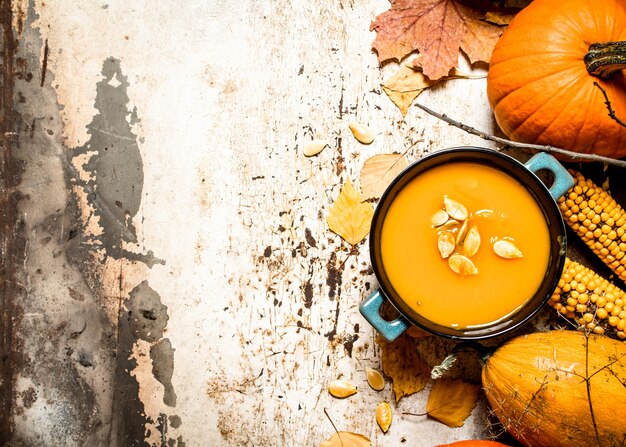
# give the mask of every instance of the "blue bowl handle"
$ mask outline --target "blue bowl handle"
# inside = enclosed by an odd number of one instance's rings
[[[359,309],[361,313],[365,318],[387,341],[392,342],[410,327],[410,323],[405,318],[401,316],[394,320],[390,321],[384,320],[380,314],[380,309],[385,299],[380,290],[376,290],[364,301],[360,304]]]
[[[548,189],[555,201],[565,194],[574,184],[574,180],[567,170],[552,156],[544,152],[539,152],[529,159],[524,165],[531,171],[535,173],[541,170],[545,169],[553,173],[554,179],[552,186]]]

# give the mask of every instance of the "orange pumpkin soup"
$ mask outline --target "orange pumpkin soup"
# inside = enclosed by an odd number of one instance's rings
[[[381,252],[383,268],[398,296],[420,315],[440,325],[461,329],[490,325],[506,319],[534,296],[546,274],[550,253],[550,240],[548,227],[541,209],[526,188],[509,175],[483,164],[464,162],[452,162],[426,170],[408,183],[393,200],[384,218],[381,236]],[[459,205],[467,211],[467,218],[457,209]]]

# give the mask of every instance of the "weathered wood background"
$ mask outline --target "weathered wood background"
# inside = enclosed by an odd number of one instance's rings
[[[335,432],[325,412],[339,429],[359,432],[371,438],[375,446],[426,446],[485,434],[486,407],[482,399],[463,427],[454,430],[426,417],[402,414],[424,412],[427,392],[408,397],[393,405],[396,415],[390,432],[383,436],[373,418],[377,402],[394,399],[389,386],[379,394],[366,387],[365,367],[380,368],[380,354],[373,330],[358,313],[358,305],[375,286],[366,242],[352,248],[328,230],[324,217],[347,179],[357,185],[363,162],[374,154],[406,151],[410,160],[444,147],[486,143],[439,122],[414,107],[404,119],[379,86],[394,67],[380,68],[370,47],[375,35],[368,29],[375,16],[390,7],[386,0],[219,0],[182,2],[105,0],[1,1],[2,26],[3,226],[2,365],[2,440],[14,446],[218,446],[315,446]],[[494,125],[487,105],[484,79],[454,80],[424,93],[419,101],[476,127],[492,132]],[[339,376],[354,382],[361,391],[350,399],[337,400],[327,395],[326,384]],[[374,144],[359,145],[347,129],[351,120],[367,124],[377,133]],[[313,159],[302,156],[302,146],[313,138],[329,139],[330,146]]]

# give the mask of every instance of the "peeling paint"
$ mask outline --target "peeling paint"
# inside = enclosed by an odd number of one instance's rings
[[[125,308],[120,317],[120,345],[128,348],[128,352],[120,351],[118,355],[118,370],[124,390],[132,390],[133,395],[141,397],[143,381],[150,380],[150,375],[163,386],[161,402],[170,407],[176,407],[176,394],[171,381],[174,368],[174,350],[169,339],[163,337],[167,326],[168,319],[167,306],[163,305],[159,294],[144,281],[131,291],[129,298],[125,303]],[[159,431],[162,437],[166,436],[167,424],[161,421],[161,413],[155,414],[150,403],[154,398],[134,399],[125,403],[125,398],[132,393],[123,391],[124,395],[115,397],[122,407],[118,424],[125,424],[128,416],[135,422],[125,426],[135,431],[132,441],[128,437],[124,440],[136,443],[143,441],[146,432],[152,428],[152,439]],[[151,365],[149,372],[144,369],[149,357]],[[124,374],[130,372],[134,380]],[[147,427],[145,432],[142,427]]]
[[[138,146],[137,137],[132,131],[130,121],[131,117],[136,120],[136,110],[128,110],[128,100],[127,89],[129,84],[121,69],[120,61],[114,58],[110,58],[104,61],[102,68],[103,79],[98,83],[95,105],[98,112],[87,127],[90,138],[84,145],[73,151],[73,156],[82,160],[75,165],[78,172],[84,172],[89,180],[75,179],[82,187],[87,198],[87,205],[94,211],[92,218],[97,219],[104,232],[89,243],[94,250],[103,249],[108,256],[142,262],[151,267],[156,263],[163,263],[164,261],[156,259],[150,250],[146,254],[130,251],[127,246],[138,242],[135,226],[133,220],[139,209],[141,202],[144,178],[142,157]],[[89,156],[85,161],[81,155]]]

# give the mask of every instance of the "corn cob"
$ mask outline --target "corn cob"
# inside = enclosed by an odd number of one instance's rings
[[[622,340],[626,340],[626,293],[590,269],[576,262],[566,258],[563,272],[556,289],[549,300],[549,304],[561,314],[577,323],[581,329],[590,331],[597,334],[604,334]]]
[[[621,206],[604,190],[578,172],[571,171],[576,184],[562,197],[557,201],[564,219],[591,249],[622,281],[626,281],[626,214]]]

